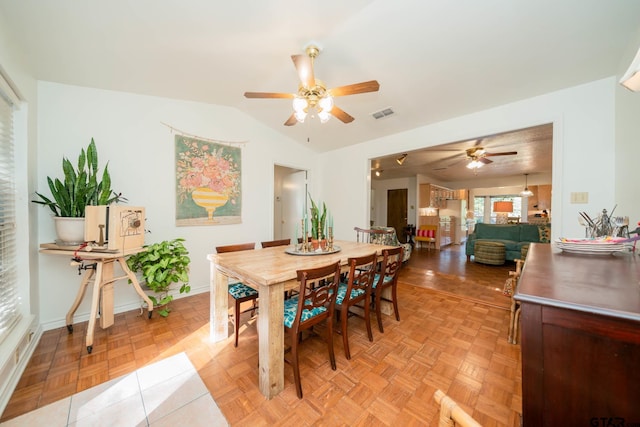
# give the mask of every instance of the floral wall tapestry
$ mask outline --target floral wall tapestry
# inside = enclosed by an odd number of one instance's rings
[[[235,224],[241,223],[241,148],[181,135],[175,135],[176,168],[176,226]]]

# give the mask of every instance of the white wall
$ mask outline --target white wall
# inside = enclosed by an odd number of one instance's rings
[[[617,85],[617,80],[613,77],[464,116],[327,153],[322,156],[323,165],[338,165],[330,176],[322,179],[326,187],[323,196],[334,208],[337,228],[346,232],[355,225],[368,223],[369,159],[428,146],[433,146],[459,140],[547,123],[554,123],[553,182],[552,205],[554,209],[552,232],[554,236],[581,236],[583,231],[576,219],[579,211],[598,212],[603,208],[609,209],[614,206],[616,190],[615,169],[616,147],[615,140],[614,101]],[[589,191],[589,203],[580,205],[569,203],[570,192]],[[327,190],[339,187],[341,192]]]
[[[148,244],[181,236],[185,239],[192,261],[190,279],[192,292],[209,291],[209,265],[205,255],[213,252],[213,246],[243,242],[271,240],[273,231],[273,164],[293,165],[302,169],[314,170],[316,155],[301,145],[286,138],[234,109],[218,106],[78,87],[41,81],[38,85],[38,154],[37,179],[39,191],[48,194],[46,176],[61,176],[61,162],[64,155],[75,163],[81,148],[86,148],[92,137],[96,141],[101,168],[109,161],[113,189],[128,198],[128,206],[146,206],[147,228],[152,232],[145,237]],[[242,223],[234,225],[175,227],[175,203],[174,134],[163,123],[191,134],[226,141],[248,141],[242,149]],[[64,325],[64,318],[77,290],[80,279],[76,269],[69,266],[69,258],[39,254],[39,294],[43,304],[40,311],[41,321],[45,330]],[[139,306],[139,299],[127,283],[123,281],[116,284],[115,298],[116,312]],[[39,242],[52,242],[55,238],[53,222],[46,208],[38,209]],[[75,321],[86,320],[90,304],[87,297],[76,313]]]
[[[407,206],[407,223],[417,225],[417,212],[416,208],[417,204],[417,181],[414,176],[413,178],[406,178],[382,180],[374,180],[372,187],[375,191],[374,209],[375,217],[371,217],[374,221],[374,225],[379,226],[387,226],[387,194],[388,190],[401,189],[408,189]],[[357,226],[364,228],[369,226],[368,222]],[[397,230],[398,234],[403,230]]]

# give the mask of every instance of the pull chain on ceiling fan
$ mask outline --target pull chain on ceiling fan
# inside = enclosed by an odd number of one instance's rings
[[[310,45],[305,49],[306,55],[292,55],[291,57],[298,74],[300,81],[297,93],[245,92],[244,97],[249,98],[288,98],[293,99],[293,112],[284,124],[286,126],[292,126],[299,122],[304,122],[308,114],[317,114],[323,124],[333,116],[345,123],[353,122],[354,118],[343,110],[334,105],[334,97],[379,91],[379,83],[374,80],[328,89],[325,84],[314,76],[313,63],[321,50],[315,45]]]

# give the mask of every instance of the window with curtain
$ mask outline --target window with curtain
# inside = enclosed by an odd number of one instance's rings
[[[19,317],[16,266],[16,246],[15,237],[16,233],[15,214],[15,190],[13,124],[13,104],[8,95],[2,90],[4,85],[0,85],[0,343],[7,336],[12,327],[17,321]]]

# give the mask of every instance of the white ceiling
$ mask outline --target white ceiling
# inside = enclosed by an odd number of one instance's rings
[[[321,152],[400,132],[435,122],[617,74],[625,68],[625,53],[637,37],[640,0],[482,0],[374,0],[224,1],[202,0],[56,0],[0,0],[0,21],[37,79],[76,85],[232,106],[299,142]],[[333,87],[375,79],[381,84],[379,92],[337,98],[336,104],[356,119],[348,125],[334,119],[321,126],[316,119],[291,127],[282,126],[293,110],[288,99],[244,99],[244,91],[295,92],[299,83],[290,55],[303,53],[303,46],[314,40],[324,49],[315,62],[315,76]],[[396,114],[376,121],[371,113],[391,106]]]

